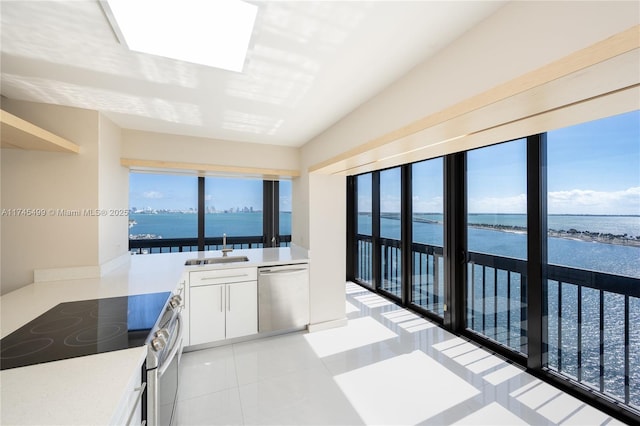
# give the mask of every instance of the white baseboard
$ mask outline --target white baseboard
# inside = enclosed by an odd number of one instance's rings
[[[308,330],[310,333],[323,330],[340,327],[346,326],[348,324],[348,320],[345,316],[344,318],[318,323],[308,325]]]

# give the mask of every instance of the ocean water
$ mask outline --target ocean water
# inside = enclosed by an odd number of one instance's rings
[[[548,237],[548,251],[549,263],[566,266],[640,278],[640,247],[611,244],[556,237]],[[470,251],[526,260],[527,254],[526,215],[514,214],[509,215],[471,214],[468,218],[468,247]],[[579,232],[606,233],[617,235],[640,236],[640,216],[601,216],[549,215],[547,228],[559,231],[574,229]],[[418,214],[413,224],[414,241],[430,245],[443,246],[443,214]],[[401,227],[398,215],[386,215],[381,220],[381,237],[400,239]],[[371,216],[361,213],[358,217],[358,233],[371,234]],[[488,228],[492,226],[513,226],[519,229],[507,231]],[[489,227],[477,227],[485,224]]]
[[[197,238],[197,215],[188,213],[161,213],[159,214],[131,214],[129,218],[137,223],[128,230],[131,235],[149,234],[164,238]],[[261,211],[251,213],[218,213],[205,215],[205,237],[220,237],[225,233],[229,236],[261,236],[263,232],[263,216]],[[279,220],[280,235],[291,235],[291,212],[281,212]]]

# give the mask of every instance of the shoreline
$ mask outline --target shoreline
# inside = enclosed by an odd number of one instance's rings
[[[558,238],[586,242],[594,242],[606,244],[634,247],[640,247],[640,236],[630,236],[626,234],[620,235],[587,231],[579,231],[572,228],[568,230],[560,229],[561,230],[552,229],[548,229],[548,236],[552,238]],[[527,235],[527,231],[526,227],[514,225],[472,223],[467,226],[472,228],[514,233]],[[436,224],[443,224],[442,221],[417,217],[413,217],[413,222]],[[400,219],[388,214],[381,217],[391,219]]]
[[[617,235],[609,233],[602,233],[586,231],[579,231],[572,228],[568,230],[548,229],[548,236],[552,238],[559,238],[587,242],[594,242],[606,244],[618,245],[634,247],[640,247],[640,236]],[[527,231],[526,227],[514,225],[486,224],[479,224],[473,223],[468,225],[470,228],[507,232],[526,235]],[[443,222],[435,220],[416,217],[412,218],[414,222],[436,224],[443,224]],[[388,216],[385,218],[393,218]]]
[[[573,228],[568,230],[562,230],[548,229],[548,236],[552,238],[559,238],[587,242],[593,242],[616,245],[620,245],[634,247],[640,247],[640,237],[635,237],[626,235],[616,235],[609,233],[598,233],[587,231],[579,231]],[[526,234],[527,230],[525,227],[510,225],[472,224],[467,225],[472,228]],[[439,223],[433,220],[432,223]]]

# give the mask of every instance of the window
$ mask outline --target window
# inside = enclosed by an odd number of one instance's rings
[[[380,288],[399,298],[402,296],[402,261],[401,238],[401,206],[402,202],[401,168],[394,168],[380,172],[380,263],[382,270]]]
[[[198,230],[197,221],[197,208],[198,204],[197,187],[197,177],[192,176],[165,175],[133,172],[130,175],[130,184],[129,203],[130,207],[129,226],[129,240],[144,240],[178,238],[196,238]]]
[[[372,173],[357,176],[356,184],[357,202],[356,208],[357,212],[356,221],[357,244],[356,271],[355,278],[359,281],[364,283],[370,286],[374,286],[373,277],[373,214],[372,191]]]
[[[434,313],[440,317],[444,317],[444,264],[443,251],[444,241],[443,174],[443,158],[439,158],[413,164],[411,173],[412,181],[412,281],[411,303]]]
[[[523,277],[526,273],[527,245],[527,176],[526,139],[519,140],[474,150],[467,153],[467,243],[469,255],[467,270],[467,327],[487,337],[519,352],[526,353],[526,293]]]
[[[227,245],[236,248],[257,248],[265,246],[264,241],[270,241],[266,246],[271,246],[271,241],[287,246],[291,240],[291,183],[287,182],[280,193],[280,182],[251,179],[152,174],[131,172],[130,177],[130,229],[129,248],[132,253],[143,254],[149,253],[179,251],[217,250],[221,248],[223,234],[227,234]],[[265,222],[266,211],[270,222]],[[278,236],[278,224],[281,229]]]
[[[350,258],[348,276],[406,307],[435,320],[449,330],[469,338],[535,372],[540,377],[573,392],[635,424],[640,403],[640,110],[625,114],[486,147],[352,177],[348,181],[349,205],[348,220]]]
[[[279,181],[279,232],[282,237],[284,235],[291,236],[291,224],[292,202],[292,182],[288,180]]]
[[[205,237],[220,237],[225,234],[229,237],[252,236],[263,236],[263,181],[255,179],[242,179],[211,177],[206,177],[205,182]]]
[[[552,131],[547,134],[547,170],[548,278],[545,286],[548,312],[547,344],[547,367],[635,407],[640,407],[640,331],[640,299],[620,291],[626,283],[637,286],[626,277],[640,278],[640,111],[630,113]]]

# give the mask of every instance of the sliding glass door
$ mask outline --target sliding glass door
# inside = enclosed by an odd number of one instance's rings
[[[381,274],[380,289],[398,298],[402,298],[402,249],[401,245],[402,225],[401,219],[402,215],[402,202],[401,169],[398,167],[380,172],[380,258]]]
[[[640,112],[634,112],[547,132],[548,161],[548,271],[544,287],[547,304],[547,368],[636,408],[640,406],[640,279]]]
[[[373,260],[374,256],[373,233],[373,214],[372,181],[372,173],[359,175],[356,180],[356,192],[357,196],[356,205],[356,234],[355,238],[356,256],[356,264],[354,277],[359,282],[372,287],[374,286],[373,273]]]
[[[468,252],[466,294],[467,328],[518,352],[526,353],[527,315],[526,292],[527,244],[527,147],[525,138],[467,152],[467,248]]]
[[[411,303],[440,317],[444,317],[444,260],[443,253],[444,241],[443,176],[443,157],[411,164],[412,235],[411,270]]]

